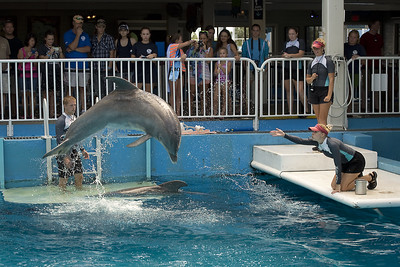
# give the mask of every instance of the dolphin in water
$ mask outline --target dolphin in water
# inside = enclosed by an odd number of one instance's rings
[[[116,84],[116,89],[93,106],[80,116],[72,123],[67,132],[63,142],[43,156],[43,158],[54,155],[61,154],[67,154],[71,148],[76,144],[106,127],[121,129],[133,129],[145,132],[143,136],[134,142],[126,146],[130,147],[134,147],[143,143],[152,137],[156,138],[166,149],[173,163],[177,163],[177,155],[181,140],[181,132],[180,123],[176,114],[169,104],[159,97],[153,94],[144,91],[138,88],[128,81],[119,77],[105,77]]]
[[[107,193],[103,195],[106,196],[124,196],[135,195],[150,194],[171,193],[178,193],[178,190],[182,187],[188,186],[187,185],[187,183],[183,181],[177,180],[173,180],[175,181],[171,181],[163,183],[159,185],[138,187],[125,189]]]

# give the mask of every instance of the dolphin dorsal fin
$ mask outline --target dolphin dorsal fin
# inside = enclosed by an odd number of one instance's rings
[[[169,192],[178,192],[178,190],[179,188],[187,186],[187,183],[183,181],[177,180],[173,180],[175,181],[171,181],[160,184],[159,186]]]
[[[127,80],[123,78],[115,76],[109,76],[105,78],[110,81],[115,83],[116,87],[116,90],[131,90],[138,89],[135,85],[131,83]]]

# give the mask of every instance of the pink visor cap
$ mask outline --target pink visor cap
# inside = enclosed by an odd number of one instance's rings
[[[329,131],[324,125],[320,124],[317,124],[313,127],[309,127],[309,130],[316,132],[321,132],[326,134],[327,136],[329,132]]]

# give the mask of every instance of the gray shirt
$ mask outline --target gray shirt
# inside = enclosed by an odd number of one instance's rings
[[[329,86],[329,79],[328,74],[330,73],[334,73],[335,71],[335,67],[333,62],[330,57],[326,57],[325,55],[321,55],[323,56],[317,57],[308,65],[307,72],[308,75],[312,75],[313,73],[317,73],[318,77],[312,82],[313,86],[315,86],[324,87]]]
[[[293,142],[298,144],[309,145],[313,145],[318,146],[325,156],[329,157],[334,159],[336,178],[336,184],[340,184],[341,182],[342,165],[347,163],[352,160],[356,152],[356,151],[341,141],[335,138],[327,137],[321,145],[317,141],[310,139],[305,139],[285,134],[284,138],[285,138]]]

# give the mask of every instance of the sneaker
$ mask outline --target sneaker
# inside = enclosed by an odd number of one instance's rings
[[[378,176],[376,172],[374,170],[373,172],[369,174],[372,178],[372,179],[368,184],[367,188],[370,190],[372,190],[376,188],[377,184],[377,176]]]

